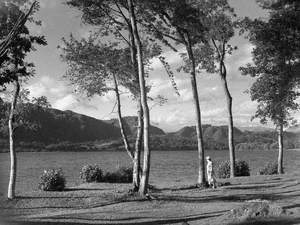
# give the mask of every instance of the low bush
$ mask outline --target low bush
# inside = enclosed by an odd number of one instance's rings
[[[253,201],[249,201],[231,210],[227,213],[226,212],[225,217],[241,222],[241,221],[245,221],[247,222],[241,224],[244,224],[277,224],[291,224],[289,223],[279,223],[267,221],[263,221],[257,220],[255,219],[264,219],[262,218],[269,219],[282,218],[282,216],[287,216],[287,214],[285,210],[280,206],[275,204],[268,201],[256,200]],[[239,224],[241,223],[233,223],[235,224]]]
[[[101,182],[103,177],[103,173],[100,167],[96,165],[86,165],[82,167],[80,174],[80,178],[85,182]]]
[[[241,160],[237,160],[235,166],[235,175],[238,176],[250,176],[250,171],[249,164],[245,161]]]
[[[215,167],[216,176],[219,178],[229,178],[230,176],[230,162],[228,161],[224,161],[220,163]],[[242,160],[236,160],[235,167],[235,175],[238,176],[250,176],[250,171],[249,166],[247,162]]]
[[[117,183],[131,183],[133,179],[133,169],[129,167],[128,168],[124,167],[122,167],[113,172],[107,172],[103,177],[102,182]]]
[[[258,175],[273,175],[278,174],[278,163],[276,162],[270,162],[268,163],[263,167],[260,169],[258,173],[260,174]]]
[[[66,181],[62,169],[47,169],[49,170],[44,170],[44,171],[40,178],[39,189],[45,191],[62,191],[65,189]]]

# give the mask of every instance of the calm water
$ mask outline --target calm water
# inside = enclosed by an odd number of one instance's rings
[[[130,166],[129,156],[124,152],[41,152],[43,153],[32,152],[18,153],[18,166],[17,191],[23,191],[37,190],[38,182],[43,169],[48,168],[55,168],[59,167],[63,169],[67,179],[67,185],[72,186],[80,184],[79,173],[82,166],[88,164],[98,164],[104,169],[110,170],[120,166]],[[160,186],[182,184],[191,184],[196,182],[197,174],[197,151],[153,151],[151,161],[151,183]],[[277,155],[277,151],[254,151],[248,152],[244,151],[240,151],[236,153],[237,158],[245,160],[249,163],[251,170],[251,174],[256,174],[258,169],[270,161],[276,160]],[[300,150],[290,150],[284,152],[284,165],[286,173],[291,173],[300,170]],[[1,192],[6,192],[9,169],[9,153],[0,153],[0,182]],[[207,154],[211,156],[213,161],[228,160],[228,151],[208,151]]]

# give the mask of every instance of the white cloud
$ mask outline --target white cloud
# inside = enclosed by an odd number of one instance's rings
[[[56,100],[63,97],[67,94],[73,91],[71,90],[73,89],[66,87],[68,86],[64,83],[66,82],[58,81],[48,76],[42,76],[34,82],[28,85],[25,85],[25,88],[29,89],[30,92],[30,96],[34,97],[38,97],[43,96],[41,95],[47,96],[51,103],[52,100]]]
[[[176,52],[172,50],[167,51],[162,54],[163,57],[165,57],[167,62],[171,65],[178,64],[182,62],[182,59],[179,54],[185,52],[184,48],[181,48],[177,51],[179,52]],[[151,62],[151,67],[154,69],[164,69],[164,67],[160,60],[157,58],[153,58]],[[174,69],[173,67],[172,69]]]
[[[106,95],[100,96],[100,100],[103,102],[115,102],[115,93],[112,91],[110,91],[105,94]]]
[[[40,6],[42,9],[49,8],[54,8],[59,4],[58,1],[59,0],[40,0]]]
[[[167,80],[159,78],[157,78],[149,80],[149,85],[151,85],[151,90],[150,88],[149,96],[154,97],[160,94],[163,94],[163,92],[170,91],[172,87],[172,86],[169,80]]]
[[[33,84],[32,84],[28,86],[27,87],[27,88],[30,92],[30,96],[33,97],[39,97],[43,95],[47,94],[47,87],[42,83],[35,83]]]
[[[78,102],[78,101],[75,97],[74,95],[70,94],[69,94],[64,97],[54,102],[53,107],[57,109],[63,110],[70,109],[74,108],[74,107]]]
[[[180,95],[179,99],[182,101],[186,102],[191,100],[193,99],[193,95],[191,89],[190,89],[184,88],[186,89],[183,89],[179,91]]]
[[[44,22],[43,20],[41,25],[37,25],[33,23],[30,23],[28,27],[29,27],[30,32],[31,32],[38,35],[42,35],[46,32],[44,32],[47,27],[45,20]]]
[[[244,101],[239,104],[234,106],[236,110],[234,110],[235,114],[242,115],[246,115],[250,117],[255,113],[257,106],[257,102],[249,100],[248,101]]]
[[[203,110],[201,113],[203,117],[222,117],[223,119],[224,115],[225,111],[226,113],[226,109],[223,107],[219,108],[216,108],[208,110]]]

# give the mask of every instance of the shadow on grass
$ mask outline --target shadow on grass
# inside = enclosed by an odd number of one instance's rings
[[[154,187],[150,189],[152,193],[153,191],[154,193],[157,192],[170,191],[174,191],[189,190],[197,189],[201,190],[200,189],[197,184],[192,184],[194,185],[188,185],[178,186],[172,187],[162,188],[158,188]]]
[[[277,218],[265,218],[252,220],[239,222],[231,223],[226,224],[228,225],[264,225],[295,225],[300,223],[300,218],[284,218],[281,217]]]
[[[269,185],[263,185],[259,186],[255,185],[244,186],[246,185],[242,186],[232,186],[226,187],[226,189],[239,190],[250,190],[254,189],[255,191],[255,189],[259,190],[257,189],[271,188],[280,186],[280,184],[273,184]]]
[[[110,190],[107,188],[67,188],[62,192],[69,192],[74,191],[72,192],[79,191],[97,191]]]
[[[291,209],[296,208],[300,208],[300,204],[293,204],[295,205],[291,205],[283,207],[285,209]]]
[[[272,200],[270,201],[285,199],[290,198],[299,197],[299,194],[291,195],[284,195],[275,193],[271,193],[269,194],[243,194],[227,195],[223,195],[221,196],[217,195],[198,197],[193,197],[181,195],[164,195],[166,194],[161,195],[157,195],[155,196],[157,200],[169,201],[182,202],[188,203],[195,202],[216,202],[225,201],[223,202],[229,201],[233,202],[234,201],[239,201],[241,202],[249,200],[257,199],[268,200]]]
[[[271,179],[266,180],[259,182],[247,182],[247,181],[240,183],[234,184],[237,185],[248,185],[246,184],[252,185],[256,185],[273,184],[280,183],[284,184],[285,183],[297,181],[294,179],[289,179],[277,178],[273,178]],[[271,176],[273,175],[265,175],[266,177]]]
[[[94,196],[15,196],[17,197],[13,200],[10,201],[13,201],[25,199],[31,200],[36,199],[71,199],[69,198],[78,199],[83,199],[92,197]]]
[[[105,222],[113,222],[114,224],[123,225],[135,224],[140,225],[154,225],[161,224],[161,225],[165,224],[196,221],[198,220],[207,219],[215,217],[222,215],[223,214],[217,213],[219,214],[204,214],[192,215],[184,217],[161,218],[139,217],[131,217],[119,219],[93,219],[73,218],[69,218],[73,220],[79,219],[83,220],[87,220],[89,222],[66,222],[34,221],[26,221],[8,222],[4,225],[86,225],[90,224],[99,225],[103,224]],[[63,219],[63,217],[50,217],[52,218],[47,218],[50,219]],[[148,220],[146,221],[134,221],[136,220]]]

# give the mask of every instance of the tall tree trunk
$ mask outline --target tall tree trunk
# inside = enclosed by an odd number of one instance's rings
[[[133,162],[134,157],[130,147],[126,132],[124,126],[124,122],[122,117],[121,108],[121,104],[119,91],[117,79],[115,74],[112,74],[113,79],[115,88],[114,87],[116,97],[117,105],[117,110],[118,118],[121,134],[124,144],[125,149],[128,154],[130,157]]]
[[[277,171],[278,169],[278,174],[283,174],[283,126],[284,125],[280,124],[278,132],[278,167]]]
[[[136,193],[139,189],[140,183],[140,178],[141,172],[140,163],[141,149],[142,145],[143,129],[143,120],[142,107],[140,101],[139,102],[138,120],[137,131],[137,135],[135,144],[135,148],[133,166],[133,189]]]
[[[135,147],[133,163],[133,191],[138,193],[139,189],[142,170],[141,167],[141,162],[140,160],[142,148],[143,130],[143,111],[141,101],[141,93],[139,88],[133,92],[137,91],[135,94],[137,95],[138,115],[137,113],[138,119],[137,130],[137,134],[135,143]],[[137,54],[136,46],[135,42],[132,28],[130,23],[128,23],[129,37],[130,43],[129,47],[130,47],[131,58],[132,64],[134,68],[134,72],[136,80],[136,85],[139,86],[139,75],[138,71]]]
[[[14,113],[17,102],[17,100],[19,93],[20,89],[20,85],[18,80],[16,80],[15,83],[15,89],[12,102],[10,111],[8,124],[9,130],[9,138],[10,158],[10,175],[8,189],[8,199],[12,199],[15,198],[16,174],[17,176],[17,159],[15,150],[14,145],[14,129],[13,125]]]
[[[188,36],[186,44],[187,43],[186,47],[190,61],[192,62],[192,66],[190,74],[190,77],[193,95],[193,99],[195,108],[196,118],[196,128],[198,147],[198,158],[199,162],[198,179],[198,183],[199,185],[203,185],[206,183],[205,174],[204,150],[203,143],[203,138],[201,120],[201,113],[199,99],[197,87],[196,74],[196,68],[195,61],[191,44]]]
[[[117,103],[117,111],[119,124],[122,137],[124,144],[125,149],[132,161],[133,165],[133,189],[135,192],[139,190],[140,174],[141,169],[140,166],[141,142],[142,142],[142,129],[141,131],[142,125],[142,117],[141,113],[142,113],[141,109],[139,109],[138,118],[137,139],[136,140],[134,153],[132,152],[128,139],[124,126],[124,123],[121,111],[121,104],[119,91],[117,79],[115,75],[113,73],[113,78]]]
[[[144,151],[144,158],[142,175],[140,183],[139,193],[144,196],[147,192],[149,180],[150,170],[150,159],[149,136],[149,131],[150,119],[149,110],[147,102],[147,96],[145,84],[144,70],[143,59],[142,46],[140,38],[138,33],[137,26],[134,9],[133,2],[132,0],[127,0],[129,9],[129,13],[131,24],[132,29],[136,45],[137,51],[138,72],[139,76],[139,84],[141,96],[141,101],[143,112],[143,123],[144,127],[143,131]]]
[[[228,122],[228,145],[229,149],[230,167],[230,177],[235,177],[235,155],[234,136],[233,116],[232,113],[232,98],[228,88],[226,77],[226,69],[222,75],[222,73],[220,74],[223,88],[226,99],[227,104]]]

